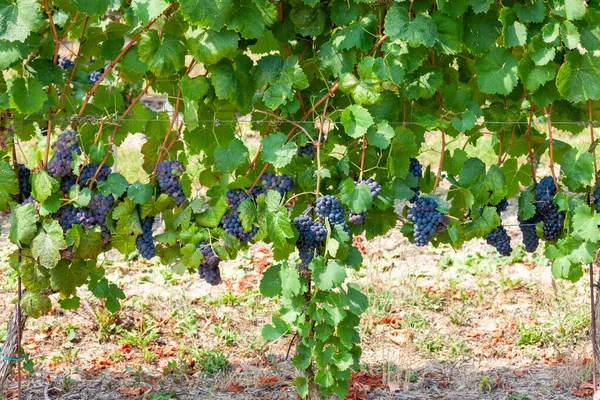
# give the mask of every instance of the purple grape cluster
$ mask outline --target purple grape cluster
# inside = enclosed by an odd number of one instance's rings
[[[89,180],[93,177],[97,170],[100,165],[99,163],[92,163],[84,166],[81,171],[80,178],[80,183],[82,187],[88,186]],[[101,181],[105,181],[108,177],[110,175],[111,171],[110,167],[104,164],[103,164],[99,171],[93,186],[94,187],[96,186],[96,182]]]
[[[31,196],[32,187],[30,182],[31,172],[29,168],[24,165],[19,163],[18,166],[18,180],[20,192],[22,197],[20,198],[25,199]]]
[[[214,251],[208,242],[202,242],[196,246],[200,249],[204,258],[198,267],[198,273],[201,279],[203,279],[209,284],[214,286],[219,284],[222,282],[221,277],[219,266],[221,260],[219,258],[214,252]]]
[[[73,159],[73,153],[81,154],[81,149],[79,145],[75,131],[68,130],[59,136],[58,140],[51,146],[54,151],[53,157],[48,165],[48,173],[52,176],[61,178],[66,176],[70,173],[72,173],[71,166]]]
[[[77,177],[74,173],[70,172],[70,173],[60,179],[60,188],[63,193],[69,193],[70,190],[73,185],[75,185],[76,181],[77,181]]]
[[[414,241],[417,246],[421,247],[427,245],[436,232],[445,229],[447,224],[447,220],[443,214],[435,209],[438,205],[436,199],[429,197],[417,198],[413,207],[408,212],[408,219],[414,223]]]
[[[316,153],[316,149],[315,145],[311,143],[306,144],[298,147],[297,151],[297,155],[301,157],[301,156],[305,155],[313,159]]]
[[[94,193],[91,197],[88,207],[91,211],[93,215],[94,221],[104,228],[106,227],[106,218],[111,209],[114,204],[114,198],[111,196],[106,196],[100,193]]]
[[[315,211],[323,223],[328,219],[332,229],[336,225],[340,225],[346,233],[350,234],[350,232],[344,216],[344,208],[337,197],[330,195],[326,195],[317,199]]]
[[[186,199],[180,180],[180,178],[185,171],[185,168],[181,162],[177,161],[163,161],[158,164],[157,170],[158,174],[158,181],[159,187],[162,193],[165,193],[174,199],[176,205],[180,205],[184,203]]]
[[[269,172],[263,175],[260,182],[265,192],[272,190],[276,190],[283,196],[289,191],[293,190],[294,186],[293,178],[285,174],[279,175]]]
[[[239,206],[242,202],[246,200],[251,200],[252,196],[242,189],[232,189],[227,191],[226,195],[226,199],[227,203],[234,212],[236,212]]]
[[[489,234],[485,235],[484,237],[487,243],[495,248],[501,255],[505,256],[509,256],[512,252],[512,248],[510,242],[510,237],[506,231],[502,224]],[[501,213],[507,209],[509,204],[507,199],[503,198],[495,207],[498,215],[501,216]]]
[[[520,228],[522,233],[522,241],[524,245],[527,252],[531,253],[535,252],[539,244],[539,238],[536,231],[536,224],[542,220],[538,212],[533,217],[525,220],[523,220],[519,217],[518,219]]]
[[[67,57],[58,55],[57,59],[56,64],[62,68],[63,70],[67,70],[71,69],[75,66],[75,62],[71,60]]]
[[[536,209],[543,222],[543,235],[545,240],[553,241],[559,238],[564,226],[565,213],[558,210],[558,205],[553,203],[553,201],[557,191],[553,178],[550,176],[546,176],[537,184],[535,193]]]
[[[88,73],[88,76],[89,84],[95,85],[97,82],[100,78],[104,72],[104,69],[99,69],[101,70],[96,70]]]
[[[149,217],[144,219],[142,223],[142,234],[137,237],[136,242],[136,247],[140,255],[145,259],[149,259],[153,258],[156,254],[156,248],[153,239],[153,234],[152,229],[154,221],[154,217]]]
[[[320,243],[326,239],[327,235],[327,229],[321,222],[315,221],[307,215],[302,215],[295,218],[293,222],[299,233],[298,240],[296,244],[302,264],[307,265],[313,260],[315,252],[318,250]]]
[[[91,211],[81,208],[77,209],[76,220],[75,224],[76,223],[86,228],[92,228],[96,222],[93,214]]]
[[[254,237],[258,231],[258,227],[254,226],[247,233],[243,228],[238,212],[234,212],[224,215],[221,220],[221,225],[224,229],[226,233],[235,237],[242,242],[250,242]]]
[[[21,204],[24,205],[28,204],[32,204],[37,211],[39,211],[39,209],[40,205],[38,201],[30,195],[29,197],[24,200]]]
[[[351,224],[359,225],[363,224],[366,217],[368,213],[367,211],[359,212],[355,212],[350,209],[348,220]],[[372,197],[375,198],[381,193],[382,189],[379,183],[372,178],[368,178],[362,182],[368,185],[371,193]],[[359,186],[361,182],[356,181],[354,185]]]
[[[65,233],[69,229],[75,224],[79,224],[79,219],[77,215],[78,214],[78,210],[70,204],[62,207],[55,213],[54,217],[59,223],[59,224]]]
[[[423,173],[422,166],[417,158],[410,158],[409,173],[419,180],[422,178]],[[411,203],[413,203],[417,200],[420,195],[420,185],[418,182],[417,185],[411,188],[415,194],[410,200]]]
[[[599,213],[600,213],[600,186],[598,187],[596,187],[593,194],[594,198],[594,202],[596,206],[596,212]]]

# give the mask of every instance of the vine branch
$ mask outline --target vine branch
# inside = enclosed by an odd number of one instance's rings
[[[531,168],[531,175],[533,183],[537,184],[536,175],[535,165],[535,161],[531,143],[531,139],[530,134],[532,129],[534,109],[535,105],[533,101],[531,101],[531,107],[530,105],[528,124],[527,130],[525,136],[528,148],[528,155]]]
[[[446,144],[445,131],[445,127],[440,127],[441,133],[441,138],[442,144],[440,154],[439,164],[438,169],[432,190],[432,192],[435,192],[438,186],[440,181],[445,153]],[[442,118],[443,112],[443,100],[441,94],[438,89],[437,95],[439,106],[440,119]]]
[[[547,110],[545,110],[547,115],[547,121],[549,140],[549,154],[550,158],[549,165],[556,189],[557,193],[561,192],[560,191],[557,178],[556,177],[554,165],[554,149],[553,136],[551,116],[552,112],[553,104],[550,104]]]
[[[591,152],[593,157],[594,167],[594,175],[596,186],[598,185],[598,170],[596,154],[596,148],[594,128],[592,100],[588,98],[588,108],[589,124],[591,144]]]
[[[329,101],[329,98],[327,98],[324,106],[319,132],[317,139],[316,146],[317,170],[318,171],[317,178],[316,187],[316,191],[315,195],[318,200],[320,194],[321,174],[320,176],[321,168],[321,147],[323,132],[325,124],[325,120]]]
[[[119,61],[127,52],[139,39],[143,33],[147,31],[157,20],[161,16],[167,13],[176,3],[171,2],[160,15],[154,18],[137,33],[127,44],[109,65],[102,74],[87,94],[85,99],[78,113],[77,117],[78,117],[72,125],[73,129],[77,127],[79,120],[83,114],[92,96],[108,74],[109,74]]]

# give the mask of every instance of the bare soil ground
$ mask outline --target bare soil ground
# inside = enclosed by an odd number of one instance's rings
[[[501,258],[482,241],[473,241],[459,251],[432,248],[416,249],[396,231],[372,242],[356,241],[365,253],[365,268],[353,277],[370,296],[370,306],[361,325],[364,350],[362,370],[355,374],[349,399],[574,399],[591,396],[591,348],[588,343],[589,312],[588,287],[583,283],[553,282],[547,262],[541,255],[526,255],[519,244],[518,227],[509,225],[515,249],[512,259]],[[224,266],[225,285],[213,288],[191,275],[177,276],[166,267],[108,255],[103,261],[112,280],[120,285],[129,296],[117,316],[109,315],[85,289],[79,292],[88,304],[77,311],[64,311],[57,307],[51,315],[29,321],[24,336],[24,348],[35,367],[24,376],[24,399],[43,399],[293,399],[298,398],[290,384],[296,372],[286,357],[292,334],[272,343],[262,340],[260,330],[278,304],[257,294],[260,273],[272,263],[268,246],[259,244]],[[0,261],[0,340],[15,296],[15,278],[6,263],[8,221],[4,217]],[[14,380],[8,386],[7,399],[16,397]],[[508,225],[517,223],[514,216],[504,221]]]

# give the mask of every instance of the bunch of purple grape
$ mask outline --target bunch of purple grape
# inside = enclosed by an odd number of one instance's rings
[[[315,221],[307,215],[302,215],[295,218],[293,222],[299,233],[298,240],[296,244],[302,264],[306,266],[313,260],[315,253],[318,249],[320,244],[327,238],[327,229],[321,222]]]
[[[417,158],[410,158],[410,162],[409,171],[419,182],[422,177],[423,173],[422,166]],[[415,194],[410,200],[411,203],[413,203],[419,198],[420,194],[420,183],[417,183],[417,185],[411,188]]]
[[[343,228],[346,233],[350,234],[350,232],[344,216],[344,208],[337,197],[330,195],[326,195],[317,199],[315,211],[323,223],[328,220],[332,230],[334,226],[339,225]]]
[[[180,205],[184,203],[186,199],[180,180],[180,178],[185,171],[185,168],[181,162],[177,161],[163,161],[158,164],[157,170],[158,174],[158,182],[160,190],[174,199],[176,205]]]
[[[56,64],[62,68],[64,70],[68,70],[73,68],[75,64],[75,62],[71,60],[67,57],[59,55],[57,59]]]
[[[221,260],[219,258],[214,252],[214,251],[208,242],[202,242],[196,246],[200,249],[202,254],[204,258],[198,267],[198,273],[201,279],[203,279],[212,286],[217,285],[222,282],[221,277],[219,266]]]
[[[31,196],[32,187],[30,181],[31,175],[31,171],[25,165],[18,163],[18,177],[19,187],[22,199],[25,199]]]
[[[48,173],[52,176],[61,178],[66,176],[72,172],[71,165],[74,159],[73,154],[81,155],[81,149],[79,145],[75,131],[68,130],[59,136],[58,140],[51,146],[54,151],[54,155],[48,165]]]
[[[142,221],[142,234],[139,235],[136,240],[136,247],[139,253],[143,258],[148,259],[153,258],[156,254],[156,249],[155,245],[153,241],[153,234],[152,229],[154,221],[154,217],[148,217]]]
[[[445,229],[447,225],[447,220],[443,213],[436,210],[438,206],[437,202],[434,198],[428,197],[421,197],[416,200],[414,205],[408,212],[408,219],[414,223],[414,241],[417,246],[421,247],[427,245],[435,233]]]
[[[555,196],[557,191],[553,178],[550,176],[546,176],[540,181],[536,187],[535,199],[536,210],[543,223],[543,235],[545,240],[553,241],[559,238],[564,226],[565,213],[558,210],[558,205],[553,202]]]
[[[98,169],[100,165],[99,163],[92,163],[84,166],[81,171],[79,183],[83,186],[88,186],[90,180],[94,175]],[[93,187],[96,187],[96,182],[101,181],[105,181],[111,173],[111,169],[107,165],[103,164],[99,171],[94,183]]]
[[[293,178],[285,174],[279,175],[269,172],[263,175],[260,182],[265,192],[271,190],[275,190],[279,192],[283,196],[294,188],[294,183]]]

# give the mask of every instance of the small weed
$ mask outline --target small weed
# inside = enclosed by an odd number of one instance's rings
[[[479,383],[478,388],[481,391],[491,391],[493,387],[492,384],[492,378],[488,376],[484,375],[485,376],[482,376]]]
[[[143,397],[144,400],[166,400],[170,399],[175,398],[176,394],[176,393],[175,389],[170,392],[168,392],[161,390],[160,393],[154,393]]]
[[[198,349],[194,349],[192,352],[199,370],[208,375],[213,375],[227,370],[230,368],[230,364],[228,362],[224,353],[219,351],[209,351],[211,352],[199,351]]]
[[[518,394],[510,394],[508,400],[531,400],[530,397]]]
[[[68,375],[63,378],[61,383],[64,389],[68,392],[73,387],[76,382],[75,379],[72,378]]]

